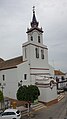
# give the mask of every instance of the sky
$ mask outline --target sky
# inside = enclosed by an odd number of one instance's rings
[[[47,45],[48,49],[48,58],[49,62],[55,69],[60,70],[66,73],[67,71],[67,0],[0,0],[0,58],[2,58],[5,60],[7,60],[22,55],[22,44],[27,41],[27,36],[26,32],[28,27],[30,27],[30,23],[32,19],[32,7],[35,6],[35,10],[37,21],[39,22],[39,26],[43,28],[44,33],[43,34],[43,41],[44,45]]]

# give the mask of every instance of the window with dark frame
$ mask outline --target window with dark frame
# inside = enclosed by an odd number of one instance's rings
[[[41,50],[41,58],[44,59],[44,50]]]
[[[36,58],[39,58],[39,48],[35,48]]]
[[[3,76],[3,81],[5,81],[5,75],[1,75]]]
[[[33,36],[31,36],[31,41],[33,41]]]
[[[38,41],[40,44],[40,36],[38,36]]]
[[[27,48],[25,46],[25,58],[27,58]]]
[[[24,78],[26,81],[27,77],[27,74],[24,74]]]

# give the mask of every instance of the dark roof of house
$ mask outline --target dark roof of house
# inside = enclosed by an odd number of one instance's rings
[[[3,59],[2,62],[0,58],[0,70],[10,69],[13,68],[17,68],[17,65],[21,63],[23,63],[23,57],[21,56],[17,57],[15,57],[15,58],[4,61]]]
[[[4,61],[1,57],[0,59],[0,63]]]
[[[59,70],[54,70],[54,74],[57,75],[64,75],[66,74],[61,71]]]

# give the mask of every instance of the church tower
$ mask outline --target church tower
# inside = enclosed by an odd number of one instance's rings
[[[48,78],[51,77],[51,67],[48,62],[48,50],[47,46],[43,44],[43,32],[42,28],[39,27],[39,23],[36,18],[35,11],[34,7],[35,8],[34,6],[33,8],[33,15],[32,20],[30,24],[31,27],[27,29],[27,33],[26,31],[28,37],[28,41],[27,42],[23,44],[23,60],[26,61],[27,64],[26,69],[27,71],[28,69],[28,78],[27,80],[30,86],[30,84],[35,85],[37,85],[40,91],[39,101],[44,102],[46,103],[44,104],[46,104],[50,102],[57,102],[57,97],[56,84],[54,83],[54,79]],[[53,73],[53,70],[52,71]]]
[[[35,11],[35,7],[33,7],[33,13],[32,20],[30,24],[31,27],[29,28],[27,28],[27,32],[26,32],[28,37],[28,41],[25,43],[24,43],[22,47],[23,47],[23,61],[28,60],[30,65],[33,67],[35,66],[35,68],[37,63],[37,67],[42,67],[40,68],[46,67],[47,69],[48,65],[47,67],[48,63],[48,50],[47,46],[43,44],[43,32],[42,28],[43,27],[39,28],[39,23],[36,18]]]
[[[43,40],[42,33],[43,33],[42,28],[40,28],[38,27],[39,23],[36,18],[35,13],[35,9],[34,8],[36,7],[33,7],[33,13],[32,22],[30,23],[31,27],[30,29],[27,29],[28,39],[28,41],[31,41],[37,44],[39,43],[40,45],[40,43],[43,44]]]

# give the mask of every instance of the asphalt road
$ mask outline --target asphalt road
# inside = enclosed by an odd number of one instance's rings
[[[64,119],[65,115],[67,115],[66,112],[67,114],[67,93],[65,93],[65,97],[60,101],[58,103],[46,108],[44,108],[33,113],[35,114],[31,117],[25,117],[27,116],[23,117],[21,118],[23,119],[29,119],[27,118],[32,119],[30,118],[34,119]],[[52,117],[53,118],[51,118],[51,117]]]

